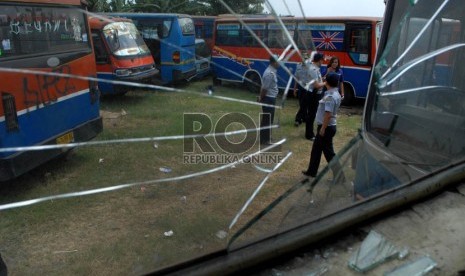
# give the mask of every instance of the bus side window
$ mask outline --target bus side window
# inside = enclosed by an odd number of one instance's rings
[[[351,58],[355,64],[360,65],[368,65],[370,62],[370,58],[371,40],[370,42],[371,34],[371,26],[362,25],[360,26],[353,26],[349,28],[348,45],[348,51]]]
[[[94,45],[94,48],[96,63],[101,64],[105,64],[109,62],[109,58],[104,44],[99,34],[99,32],[92,32],[92,36]]]

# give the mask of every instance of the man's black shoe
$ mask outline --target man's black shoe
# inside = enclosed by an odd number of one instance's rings
[[[304,170],[303,172],[302,170],[302,174],[304,174],[306,176],[311,177],[315,177],[315,175],[311,175],[309,172]]]

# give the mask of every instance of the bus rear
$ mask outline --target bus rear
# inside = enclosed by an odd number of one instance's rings
[[[137,13],[118,13],[113,15],[132,19],[134,23],[142,35],[151,52],[157,66],[160,71],[160,79],[162,84],[181,82],[187,80],[196,75],[195,58],[195,29],[193,21],[191,17],[187,15],[171,14]]]
[[[158,74],[154,61],[147,46],[133,23],[128,19],[100,16],[96,16],[89,19],[93,42],[94,47],[98,78],[104,81],[99,81],[99,88],[102,95],[115,94],[125,94],[130,88],[130,86],[112,83],[112,81],[117,81],[150,82],[152,78]]]
[[[99,94],[96,82],[88,79],[96,77],[94,57],[91,45],[87,18],[80,1],[53,2],[36,0],[32,3],[25,1],[3,1],[0,5],[0,38],[2,42],[0,50],[0,79],[4,80],[1,85],[0,128],[0,148],[10,148],[43,145],[63,144],[90,140],[102,131],[102,122],[99,113]],[[34,151],[17,151],[0,152],[0,182],[16,177],[65,152],[61,149]]]

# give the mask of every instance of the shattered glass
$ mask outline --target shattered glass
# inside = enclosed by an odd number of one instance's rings
[[[360,248],[353,253],[348,263],[351,268],[359,272],[366,272],[388,260],[393,257],[399,253],[398,249],[382,235],[373,230],[372,230],[364,240],[361,245]]]
[[[406,275],[413,276],[420,276],[425,275],[432,270],[437,266],[437,264],[434,260],[427,256],[423,256],[416,260],[407,263],[400,266],[396,268],[391,271],[384,274],[386,276],[402,276]]]
[[[76,274],[94,274],[105,269],[108,274],[142,274],[193,258],[223,251],[231,252],[267,238],[278,244],[278,236],[304,226],[314,226],[322,232],[329,227],[343,229],[345,225],[363,219],[365,206],[389,193],[400,192],[402,188],[465,161],[465,7],[461,1],[410,0],[398,2],[389,26],[387,42],[376,65],[362,127],[358,134],[337,133],[335,139],[343,137],[349,141],[329,164],[321,169],[316,178],[304,178],[295,164],[305,164],[308,160],[291,159],[286,130],[286,97],[293,78],[292,68],[283,68],[290,76],[279,81],[287,84],[287,89],[276,107],[276,123],[273,134],[281,143],[280,159],[272,164],[262,165],[249,164],[243,159],[226,165],[200,164],[182,164],[183,134],[170,128],[175,125],[180,130],[183,112],[205,113],[207,105],[217,117],[244,109],[258,122],[261,108],[254,95],[236,96],[239,89],[235,85],[225,86],[232,91],[224,92],[216,86],[214,94],[210,82],[207,87],[181,88],[133,83],[134,91],[124,98],[105,100],[103,106],[108,109],[104,128],[109,130],[93,142],[40,149],[64,151],[73,148],[74,158],[56,161],[1,188],[0,211],[1,218],[0,253],[10,268],[19,274],[51,274],[66,270]],[[398,250],[377,232],[371,232],[349,262],[356,271],[366,271],[397,254],[405,258],[409,250]],[[298,52],[297,45],[307,43],[301,51],[314,50],[313,40],[302,36],[297,43],[291,39],[292,35],[273,9],[274,25],[287,48],[281,55],[285,62]],[[387,274],[425,273],[437,264],[429,258],[425,257]],[[5,39],[2,43],[4,57],[21,48],[29,55],[35,51],[31,45],[12,45]],[[168,113],[158,114],[155,106],[145,105],[144,101],[155,97],[162,106],[172,106]],[[148,121],[149,132],[141,132],[139,121],[130,121],[136,111]],[[245,24],[258,45],[271,51],[255,32]],[[265,156],[258,145],[245,152],[249,156]],[[45,81],[43,85],[60,86],[58,73]],[[346,218],[340,214],[352,208],[360,208],[362,213]],[[2,64],[1,69],[11,76],[19,73],[15,69]],[[323,265],[309,275],[322,275],[330,269]],[[0,28],[8,34],[7,16],[2,16]],[[314,258],[329,258],[333,252],[329,249]],[[316,242],[320,235],[306,237]],[[242,18],[229,7],[232,16]],[[38,150],[25,147],[17,151]],[[86,12],[79,10],[76,14],[80,17]],[[223,134],[229,138],[238,133]],[[244,132],[257,132],[255,127]],[[274,269],[276,275],[283,273]]]

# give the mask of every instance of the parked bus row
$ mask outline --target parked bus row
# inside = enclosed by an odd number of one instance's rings
[[[99,114],[99,95],[123,94],[130,88],[125,82],[157,82],[164,84],[187,80],[195,77],[198,71],[200,75],[206,74],[209,52],[202,39],[198,39],[197,50],[204,56],[196,62],[194,55],[196,47],[195,28],[192,20],[188,15],[166,14],[143,14],[87,15],[86,8],[80,0],[64,0],[51,3],[45,0],[17,0],[0,2],[0,77],[5,81],[1,87],[0,130],[0,148],[13,148],[7,152],[0,152],[0,182],[12,179],[66,152],[62,149],[33,150],[23,151],[21,147],[63,144],[88,141],[102,131],[102,120]]]
[[[189,15],[129,13],[92,15],[89,19],[80,0],[64,0],[53,3],[43,0],[3,1],[0,5],[0,38],[2,42],[0,50],[1,73],[2,79],[9,79],[1,88],[2,105],[0,111],[0,148],[8,148],[87,141],[102,131],[102,123],[99,114],[99,94],[121,94],[129,90],[126,81],[171,83],[190,79],[208,74],[211,53],[209,45],[213,48],[212,63],[216,79],[243,82],[248,78],[255,86],[260,86],[262,74],[267,65],[268,53],[244,28],[240,22],[232,18],[194,17],[194,21]],[[301,50],[307,49],[318,31],[333,39],[317,44],[316,49],[324,50],[325,54],[338,56],[344,65],[348,97],[364,97],[376,46],[376,34],[379,24],[378,19],[338,19],[323,19],[315,21],[292,18],[283,18],[286,27],[291,33]],[[63,150],[29,151],[0,152],[0,180],[11,179],[63,153]],[[274,53],[280,54],[289,43],[280,26],[270,17],[257,16],[241,18]],[[286,61],[286,65],[293,70],[298,61],[297,54]],[[42,72],[37,74],[9,70],[5,68],[26,69]],[[284,71],[280,71],[280,88],[289,77]]]

